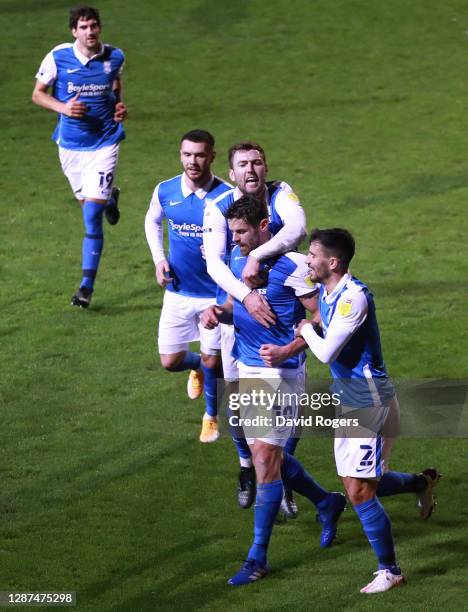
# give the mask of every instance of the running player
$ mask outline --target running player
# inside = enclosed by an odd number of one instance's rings
[[[187,388],[189,398],[196,399],[204,390],[206,406],[200,437],[201,442],[212,442],[219,438],[216,407],[217,383],[221,367],[219,330],[207,330],[200,325],[200,313],[216,301],[216,285],[207,272],[203,251],[202,227],[204,210],[209,200],[214,199],[231,189],[230,185],[212,174],[211,169],[215,156],[213,135],[204,130],[193,130],[183,135],[180,142],[180,159],[184,170],[182,174],[158,184],[155,188],[145,220],[145,231],[155,266],[156,281],[165,289],[164,302],[159,323],[158,341],[161,364],[171,372],[191,370]],[[163,218],[167,220],[169,240],[169,256],[165,255],[163,241]],[[201,354],[189,350],[189,342],[200,340]]]
[[[102,217],[104,213],[111,226],[118,222],[120,214],[118,207],[119,189],[113,186],[119,151],[119,143],[125,136],[122,123],[128,112],[122,100],[122,71],[124,56],[121,50],[100,42],[101,22],[98,10],[88,6],[81,6],[70,10],[69,26],[76,42],[57,45],[44,59],[37,74],[32,99],[35,104],[58,113],[58,123],[52,137],[58,145],[59,156],[63,172],[81,206],[85,232],[82,245],[82,278],[78,290],[72,298],[71,304],[86,309],[90,303],[104,242]]]

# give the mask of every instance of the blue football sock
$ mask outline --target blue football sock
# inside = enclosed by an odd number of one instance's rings
[[[251,459],[252,455],[250,448],[245,437],[231,437],[236,447],[239,458],[249,460],[247,459]]]
[[[188,370],[188,369],[197,370],[200,368],[201,362],[201,357],[199,353],[195,353],[187,350],[181,362],[177,365],[166,369],[172,372],[176,372]]]
[[[104,239],[103,234],[103,226],[102,219],[105,206],[90,200],[85,200],[82,206],[82,210],[85,233],[82,245],[82,268],[83,276],[80,287],[85,287],[92,291],[94,284],[103,248]]]
[[[230,431],[233,442],[236,447],[237,452],[240,462],[243,467],[252,467],[252,454],[244,434],[242,426],[231,424],[231,417],[238,415],[238,411],[234,411],[228,406],[226,410],[227,417],[230,424]]]
[[[361,522],[363,529],[372,548],[378,559],[378,563],[379,569],[389,569],[394,573],[399,573],[399,569],[396,563],[394,544],[393,540],[390,520],[383,507],[376,497],[361,504],[353,506]]]
[[[201,363],[201,368],[204,375],[204,391],[206,407],[206,414],[212,417],[217,417],[217,382],[220,372],[219,368],[209,368]]]
[[[300,462],[296,458],[284,452],[284,458],[281,470],[282,478],[285,486],[308,498],[314,505],[320,505],[320,502],[324,502],[329,497],[329,492],[321,487],[304,468]]]
[[[266,554],[274,523],[279,510],[283,494],[283,484],[281,480],[277,480],[270,483],[257,484],[257,489],[256,500],[254,510],[254,542],[248,553],[248,558],[253,558],[262,564],[266,564]]]
[[[299,438],[295,438],[291,437],[287,441],[284,447],[284,452],[290,455],[294,455],[295,453],[296,448],[299,442]]]
[[[426,487],[427,483],[426,479],[421,475],[390,471],[384,473],[379,482],[376,493],[377,497],[382,497],[405,493],[417,493],[421,491]]]

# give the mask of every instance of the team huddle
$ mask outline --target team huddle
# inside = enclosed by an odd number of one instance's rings
[[[378,498],[403,493],[416,493],[422,519],[429,518],[435,506],[434,489],[441,475],[432,467],[418,474],[389,471],[390,452],[395,440],[386,424],[399,422],[399,403],[384,364],[373,296],[365,284],[351,275],[349,267],[355,251],[354,237],[344,228],[316,229],[311,232],[307,256],[296,250],[307,234],[305,213],[296,194],[286,182],[267,180],[268,169],[265,152],[257,142],[243,141],[231,146],[228,153],[229,179],[235,186],[212,174],[216,143],[211,133],[198,129],[185,133],[179,142],[182,173],[155,186],[144,223],[158,284],[165,289],[158,330],[158,348],[162,367],[171,372],[189,371],[187,393],[192,400],[204,395],[205,404],[200,441],[206,444],[218,440],[218,384],[220,379],[247,390],[254,380],[276,392],[284,387],[298,396],[304,391],[306,350],[328,366],[335,383],[343,388],[340,411],[364,414],[358,433],[345,426],[336,431],[334,451],[337,470],[347,495],[326,490],[304,468],[295,455],[299,439],[294,426],[283,427],[299,413],[297,404],[275,405],[276,413],[284,417],[281,428],[273,426],[260,434],[238,428],[231,430],[239,459],[238,504],[245,509],[254,504],[254,539],[243,566],[227,583],[238,586],[252,583],[268,574],[267,552],[274,525],[280,510],[289,517],[298,515],[293,491],[307,498],[315,507],[321,527],[320,547],[332,546],[348,498],[379,563],[374,579],[360,591],[367,594],[385,591],[406,582],[396,558],[390,519]],[[118,189],[113,186],[119,143],[125,137],[121,123],[128,112],[121,99],[123,52],[100,42],[101,23],[98,11],[88,6],[71,10],[70,27],[76,43],[56,46],[41,63],[32,101],[60,114],[54,138],[58,144],[62,169],[81,205],[85,229],[82,258],[82,281],[71,302],[75,307],[89,307],[103,245],[103,215],[112,224],[119,222]],[[164,225],[168,231],[169,253],[164,249]],[[200,353],[189,349],[192,342],[200,342]]]

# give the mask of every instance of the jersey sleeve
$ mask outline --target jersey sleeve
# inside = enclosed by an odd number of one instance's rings
[[[322,338],[316,333],[311,324],[304,325],[302,329],[301,334],[311,350],[320,361],[328,364],[334,361],[338,356],[345,345],[355,332],[363,323],[367,316],[368,306],[366,297],[362,291],[353,292],[345,291],[339,299],[335,312],[326,333],[325,338]]]
[[[208,274],[210,275],[216,284],[229,294],[234,296],[238,300],[242,302],[251,290],[243,283],[236,278],[224,261],[226,253],[227,227],[226,219],[218,207],[214,203],[206,206],[204,217],[203,226],[203,242],[205,253]]]
[[[154,263],[156,265],[165,258],[163,242],[163,222],[164,212],[159,200],[159,185],[155,188],[145,219],[145,228],[146,238],[151,251]]]
[[[276,211],[283,222],[283,228],[267,242],[251,251],[250,255],[259,260],[263,260],[295,249],[307,234],[305,214],[298,197],[287,183],[282,183],[281,191],[277,196],[275,202]]]
[[[300,297],[302,296],[316,294],[319,290],[319,285],[310,280],[309,272],[307,264],[305,262],[306,258],[305,255],[298,253],[289,253],[286,255],[298,265],[291,275],[287,277],[284,284],[294,289],[296,296]]]
[[[54,57],[52,51],[45,56],[42,62],[36,75],[36,79],[37,79],[42,83],[48,86],[53,85],[57,77],[57,68]]]

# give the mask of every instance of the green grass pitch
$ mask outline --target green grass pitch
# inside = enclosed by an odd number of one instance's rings
[[[354,231],[358,247],[353,272],[367,282],[375,293],[387,367],[399,379],[467,377],[467,316],[468,82],[468,16],[461,0],[374,1],[370,0],[134,0],[102,0],[103,38],[126,51],[125,95],[130,111],[119,167],[122,219],[118,227],[106,227],[106,244],[92,308],[83,312],[68,305],[80,277],[81,220],[50,140],[55,118],[29,101],[39,60],[56,44],[67,41],[68,2],[61,0],[0,0],[3,22],[1,48],[2,137],[1,142],[1,314],[2,364],[0,474],[0,590],[76,590],[79,610],[99,611],[220,610],[374,610],[466,610],[466,522],[467,518],[466,439],[401,439],[392,458],[395,469],[417,471],[434,464],[443,472],[437,511],[427,524],[419,519],[411,496],[384,500],[393,523],[399,559],[408,577],[407,586],[373,598],[358,594],[376,564],[353,511],[344,513],[338,544],[325,552],[318,548],[319,531],[310,506],[302,500],[298,520],[276,527],[271,544],[271,577],[239,591],[225,585],[244,557],[252,534],[252,512],[239,510],[235,501],[236,457],[228,437],[208,446],[197,442],[203,403],[186,400],[184,375],[167,375],[159,365],[154,342],[161,300],[143,230],[144,216],[154,184],[179,172],[178,141],[182,133],[197,126],[211,130],[217,139],[216,173],[227,177],[225,152],[231,143],[246,138],[259,140],[267,151],[271,177],[290,181],[306,207],[309,227],[342,225]],[[297,455],[326,486],[339,489],[330,440],[308,440],[300,444]],[[310,358],[309,368],[315,376],[324,372]]]

